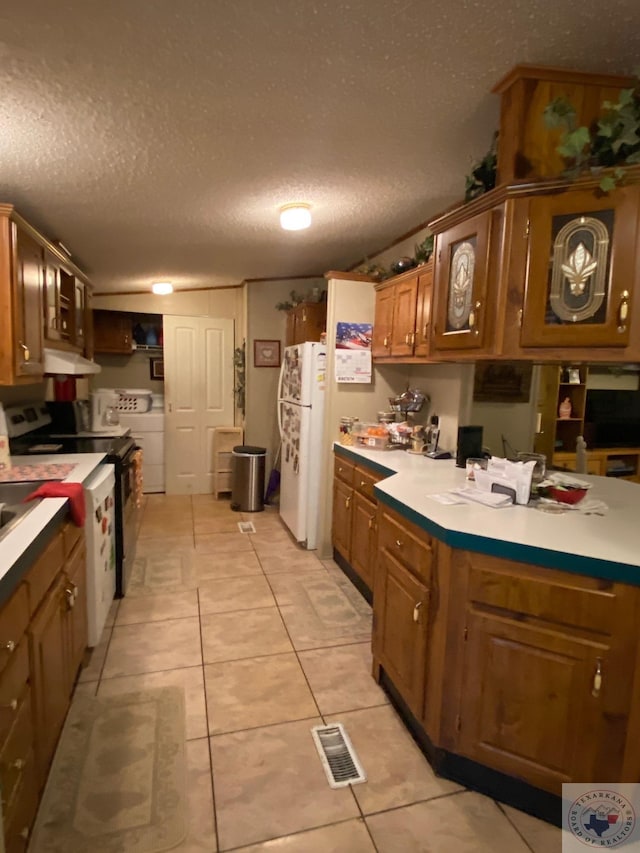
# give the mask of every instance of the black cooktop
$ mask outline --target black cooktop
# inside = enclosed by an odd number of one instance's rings
[[[76,437],[72,436],[65,437],[51,436],[47,433],[40,433],[35,431],[21,437],[10,439],[10,454],[15,455],[31,455],[52,454],[103,453],[122,460],[135,446],[135,441],[129,436]]]

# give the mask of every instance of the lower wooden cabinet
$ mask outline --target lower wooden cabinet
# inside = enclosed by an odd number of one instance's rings
[[[13,853],[26,850],[31,827],[70,702],[74,684],[87,643],[86,552],[83,532],[68,523],[56,532],[0,611],[0,638],[3,654],[0,658],[0,782],[6,851]]]
[[[425,688],[429,590],[390,553],[384,549],[379,553],[374,601],[374,620],[375,630],[374,655],[377,663],[387,671],[394,684],[418,720],[422,716]]]
[[[356,491],[353,495],[351,510],[351,541],[350,564],[371,591],[373,589],[375,574],[376,546],[376,503]]]
[[[362,582],[368,595],[372,595],[374,589],[377,545],[377,531],[376,516],[377,502],[374,496],[373,486],[381,477],[365,465],[359,463],[355,465],[336,455],[334,469],[332,535],[333,548],[351,568]]]
[[[63,578],[58,576],[33,620],[29,630],[31,653],[31,673],[34,695],[36,730],[36,750],[39,782],[43,787],[64,720],[69,702],[69,682],[67,676],[65,622],[66,608]]]

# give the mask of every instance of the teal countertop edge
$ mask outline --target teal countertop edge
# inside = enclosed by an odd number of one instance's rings
[[[374,487],[377,499],[417,526],[451,547],[473,551],[516,561],[611,581],[640,585],[640,569],[636,566],[586,557],[578,555],[504,541],[472,534],[462,533],[444,528],[415,511],[405,504]],[[336,445],[335,450],[337,454],[373,470],[383,475],[391,476],[397,473],[381,464],[365,460],[357,454],[349,452],[348,448]]]

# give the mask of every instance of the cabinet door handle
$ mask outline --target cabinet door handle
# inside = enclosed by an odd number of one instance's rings
[[[468,322],[469,324],[469,328],[474,331],[474,334],[480,334],[477,328],[478,320],[478,314],[480,310],[481,306],[481,302],[476,300],[474,307],[470,313]]]
[[[395,543],[398,548],[402,548],[404,543],[400,540],[398,538]]]
[[[415,344],[415,339],[416,335],[415,331],[410,332],[411,344],[413,347]]]
[[[25,767],[26,761],[22,759],[16,759],[15,761],[10,764],[10,768],[13,769],[20,771]]]
[[[601,689],[602,685],[602,659],[597,657],[595,671],[593,679],[592,696],[597,698],[600,694]]]
[[[410,333],[406,333],[405,336],[405,344],[408,345],[410,340]]]
[[[368,521],[368,526],[369,530],[373,529],[375,520],[375,515],[370,515]]]
[[[72,589],[66,588],[65,590],[65,594],[67,598],[67,605],[69,609],[73,609],[75,605],[75,597],[74,593]]]
[[[422,601],[420,601],[415,604],[413,611],[413,619],[414,623],[419,623],[420,617],[420,612],[422,605]]]
[[[386,349],[388,346],[388,338],[386,335],[383,340],[383,345]]]
[[[26,841],[29,837],[30,831],[28,826],[25,826],[19,833],[20,837]]]
[[[367,481],[360,481],[360,487],[363,488],[367,486],[368,485]]]
[[[624,290],[621,295],[620,305],[618,311],[618,325],[617,330],[619,334],[626,330],[626,323],[628,318],[629,308],[629,301],[630,295],[628,290]]]
[[[7,641],[2,647],[8,651],[10,653],[14,651],[16,646],[15,642],[11,640]]]
[[[428,327],[428,323],[426,322],[425,321],[423,328],[423,337],[426,338],[427,336]]]
[[[302,321],[305,322],[307,321],[307,318],[306,311],[303,310],[302,315]]]
[[[342,473],[343,472],[343,468],[342,467],[338,467],[338,473]]]
[[[23,352],[23,358],[26,363],[30,360],[30,352],[29,348],[26,344],[21,341],[19,341],[19,345],[21,348]]]
[[[345,500],[345,506],[348,510],[350,508],[351,498],[352,497],[347,497]]]
[[[12,700],[7,704],[3,706],[3,707],[14,712],[17,710],[18,706],[18,700],[14,698],[13,700]]]

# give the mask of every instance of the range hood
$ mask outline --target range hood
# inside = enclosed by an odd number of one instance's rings
[[[44,348],[43,355],[44,373],[48,375],[62,375],[81,376],[91,374],[99,373],[101,369],[100,365],[83,357],[76,353],[59,350]]]

